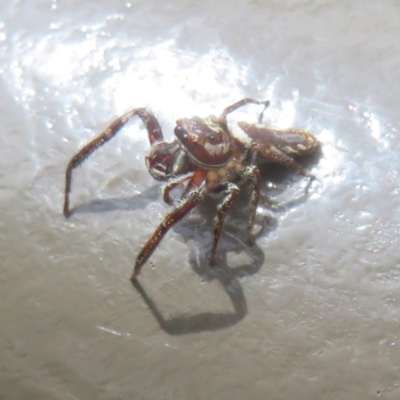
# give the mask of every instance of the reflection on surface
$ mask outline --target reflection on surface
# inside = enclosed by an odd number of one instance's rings
[[[86,34],[79,40],[54,44],[56,33],[42,39],[24,51],[21,62],[13,68],[15,81],[21,81],[24,66],[29,65],[40,78],[51,78],[52,84],[60,88],[85,81],[85,75],[94,72],[100,74],[107,73],[96,87],[96,93],[89,93],[89,88],[81,85],[75,95],[77,103],[81,103],[80,93],[84,92],[86,96],[93,96],[111,100],[108,107],[110,115],[114,113],[121,114],[131,105],[134,107],[150,105],[156,109],[163,109],[165,115],[173,115],[178,109],[182,116],[188,116],[194,113],[205,115],[210,113],[209,105],[197,101],[196,94],[199,88],[211,99],[226,98],[225,102],[239,99],[244,94],[237,84],[244,84],[249,78],[249,68],[248,63],[238,66],[225,50],[212,48],[202,55],[180,50],[176,45],[175,41],[170,39],[150,44],[131,44],[132,60],[127,60],[125,56],[118,57],[118,45],[114,39],[97,37],[94,35]],[[26,100],[35,95],[24,85]],[[107,57],[111,49],[117,49],[113,58]],[[215,110],[216,114],[222,110]]]
[[[7,1],[0,9],[1,132],[0,137],[0,244],[1,262],[0,397],[6,399],[53,399],[63,397],[86,399],[265,399],[266,392],[271,399],[372,399],[378,395],[391,400],[399,399],[398,361],[400,357],[399,334],[400,149],[397,87],[400,69],[398,5],[393,1],[369,2],[307,1],[256,1],[215,2],[161,1]],[[159,119],[167,139],[171,139],[176,118],[219,114],[225,106],[246,96],[272,100],[265,117],[265,124],[308,129],[323,143],[322,157],[308,169],[316,176],[307,199],[291,207],[291,200],[300,197],[306,181],[277,170],[275,179],[266,180],[262,195],[279,203],[267,210],[262,202],[257,215],[275,217],[251,249],[241,243],[248,202],[239,203],[227,223],[215,269],[209,269],[206,260],[212,237],[212,210],[203,209],[171,231],[153,257],[158,269],[146,268],[135,290],[127,280],[140,247],[169,208],[160,203],[159,188],[148,175],[142,158],[148,144],[140,122],[123,133],[79,169],[76,179],[73,220],[66,222],[61,215],[64,169],[72,155],[125,110],[142,106],[149,107]],[[249,107],[230,119],[257,120],[258,108]]]

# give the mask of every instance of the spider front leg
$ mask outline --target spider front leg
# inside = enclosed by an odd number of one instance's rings
[[[66,217],[70,216],[69,195],[71,190],[72,174],[72,170],[77,167],[97,149],[114,137],[126,123],[136,116],[140,117],[143,122],[144,123],[148,133],[150,144],[152,146],[157,143],[163,141],[163,135],[159,124],[153,113],[144,108],[136,108],[117,119],[99,136],[83,147],[70,161],[66,170],[66,177],[63,212]]]
[[[140,272],[142,267],[149,258],[161,241],[162,239],[169,230],[173,226],[182,219],[194,208],[203,201],[204,197],[203,191],[199,189],[192,191],[175,209],[166,216],[142,249],[137,258],[131,280],[134,280]]]

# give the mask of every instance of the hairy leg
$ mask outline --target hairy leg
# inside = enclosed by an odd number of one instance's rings
[[[225,108],[219,118],[220,124],[227,128],[227,115],[240,108],[248,104],[258,104],[256,105],[264,104],[264,108],[259,118],[262,118],[264,111],[269,105],[270,104],[269,100],[265,101],[261,101],[250,98],[245,98]]]
[[[228,211],[233,203],[234,199],[236,198],[239,193],[239,188],[235,184],[229,183],[225,191],[226,194],[221,205],[218,207],[217,214],[215,219],[213,244],[210,256],[210,265],[213,265],[215,262],[215,256],[223,225],[225,216]]]
[[[69,194],[71,190],[72,174],[72,170],[77,167],[97,149],[113,138],[126,123],[134,117],[139,116],[142,120],[148,132],[150,144],[152,145],[163,140],[162,132],[159,123],[153,114],[144,108],[137,108],[125,114],[116,120],[99,136],[83,147],[70,161],[66,170],[66,177],[63,212],[66,217],[70,216],[69,199]]]
[[[304,170],[294,159],[282,151],[277,148],[273,146],[262,145],[261,143],[253,142],[251,146],[251,151],[255,158],[257,153],[258,153],[267,158],[270,159],[276,163],[282,165],[295,169],[297,172],[304,176],[306,176],[312,179],[316,179],[313,175]]]
[[[251,235],[255,220],[257,207],[259,199],[260,192],[261,176],[258,168],[254,166],[246,167],[243,178],[245,180],[250,180],[252,185],[252,190],[250,202],[250,212],[247,230],[247,239],[250,243],[251,239]]]
[[[161,241],[167,232],[178,222],[182,219],[194,208],[204,200],[204,193],[200,190],[195,190],[190,192],[187,198],[182,201],[175,209],[166,216],[143,247],[137,258],[131,280],[134,280],[140,272],[142,267],[149,258]]]
[[[176,187],[188,180],[192,179],[195,174],[194,172],[190,172],[192,173],[184,174],[186,175],[176,177],[168,181],[168,182],[163,188],[163,200],[168,204],[173,204],[173,201],[170,196],[170,192]]]

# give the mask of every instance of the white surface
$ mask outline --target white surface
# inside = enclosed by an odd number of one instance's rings
[[[400,79],[400,5],[398,1],[232,1],[228,2],[160,1],[24,1],[4,1],[0,13],[0,115],[2,131],[0,138],[0,254],[2,262],[0,301],[2,320],[0,331],[0,397],[6,399],[319,399],[399,399],[400,393],[399,150],[398,83]],[[205,265],[211,239],[212,211],[204,207],[168,235],[152,257],[139,279],[147,297],[141,297],[128,281],[137,253],[169,208],[160,201],[159,186],[147,173],[143,157],[147,144],[146,133],[137,121],[75,171],[71,201],[77,212],[67,221],[61,214],[65,168],[72,155],[125,110],[143,105],[152,109],[161,122],[165,136],[171,139],[175,118],[218,113],[226,106],[246,96],[272,100],[264,121],[273,125],[299,127],[313,132],[323,144],[323,157],[308,167],[318,178],[308,199],[273,214],[274,222],[251,249],[241,243],[246,214],[245,198],[228,221],[215,271]],[[287,173],[269,193],[284,205],[301,194],[304,180]],[[253,121],[259,110],[249,106],[240,116]]]

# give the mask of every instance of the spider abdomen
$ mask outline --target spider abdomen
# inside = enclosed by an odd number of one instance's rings
[[[294,157],[301,156],[312,153],[320,146],[320,142],[311,134],[304,130],[291,128],[287,129],[271,128],[261,124],[250,124],[246,122],[239,122],[238,125],[241,130],[250,138],[250,143],[254,141],[263,145],[274,147],[283,152]]]

